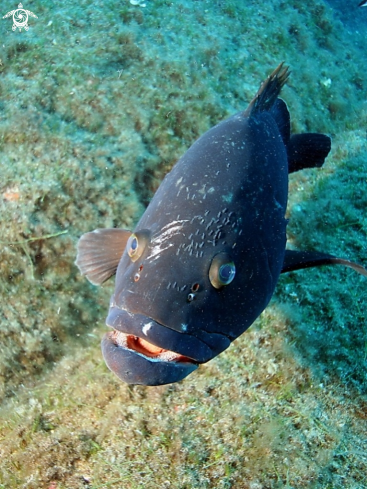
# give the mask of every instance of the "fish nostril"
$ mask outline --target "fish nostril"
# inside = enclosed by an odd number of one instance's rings
[[[190,302],[192,302],[195,298],[195,294],[191,293],[189,293],[187,297],[187,301]]]
[[[134,276],[134,281],[137,282],[140,278],[140,273],[136,273]]]
[[[197,292],[198,291],[200,287],[199,283],[194,283],[191,287],[191,291],[193,292]]]

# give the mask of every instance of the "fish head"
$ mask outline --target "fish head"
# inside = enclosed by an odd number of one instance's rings
[[[227,348],[233,340],[248,328],[269,302],[275,286],[266,251],[261,251],[261,243],[255,244],[253,235],[245,236],[236,232],[236,214],[227,210],[221,217],[220,233],[208,237],[209,218],[202,218],[193,226],[192,219],[173,220],[159,230],[138,229],[130,236],[116,272],[115,291],[111,298],[109,313],[105,323],[114,330],[106,334],[102,342],[103,355],[108,366],[123,381],[134,384],[157,385],[175,382],[184,378],[201,364],[207,362]],[[226,241],[221,239],[226,235],[234,237]]]

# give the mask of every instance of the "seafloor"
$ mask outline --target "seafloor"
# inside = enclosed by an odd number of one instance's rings
[[[81,233],[100,227],[133,227],[165,174],[198,136],[228,115],[245,108],[266,75],[283,59],[291,66],[292,76],[282,95],[291,110],[293,132],[318,131],[332,135],[333,149],[322,170],[308,170],[290,176],[289,229],[290,246],[324,251],[367,263],[367,73],[367,9],[357,8],[358,2],[209,0],[146,0],[146,7],[131,5],[128,0],[90,2],[29,0],[23,5],[38,17],[29,17],[30,30],[12,31],[12,18],[0,19],[0,137],[1,274],[0,371],[1,380],[0,441],[0,487],[36,489],[165,488],[185,489],[218,488],[261,489],[289,488],[367,488],[367,368],[366,279],[343,267],[312,269],[282,276],[271,304],[251,328],[225,352],[178,384],[159,387],[128,386],[122,383],[104,366],[99,345],[113,282],[97,289],[80,276],[74,264],[76,242]],[[16,7],[16,1],[1,1],[1,17]]]

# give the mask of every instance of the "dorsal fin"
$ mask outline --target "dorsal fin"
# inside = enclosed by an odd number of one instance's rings
[[[252,101],[244,112],[244,117],[250,117],[254,114],[259,112],[268,111],[272,108],[282,88],[289,78],[290,72],[288,66],[283,67],[284,63],[283,61],[268,77],[262,84]]]
[[[270,111],[270,112],[276,123],[279,131],[282,137],[283,142],[286,147],[291,139],[290,132],[290,117],[287,105],[281,98],[277,98],[273,106]]]

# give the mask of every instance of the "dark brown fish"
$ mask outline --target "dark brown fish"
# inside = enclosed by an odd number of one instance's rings
[[[288,69],[281,64],[265,81],[247,109],[216,125],[197,140],[166,176],[133,232],[119,229],[98,229],[81,237],[78,246],[77,265],[92,283],[99,285],[116,272],[116,282],[106,323],[112,330],[102,340],[102,351],[108,367],[124,381],[135,384],[156,385],[179,381],[224,350],[255,321],[270,301],[281,273],[296,269],[328,264],[344,264],[367,276],[366,270],[359,265],[323,253],[286,251],[286,213],[288,190],[288,173],[311,167],[320,167],[330,150],[331,142],[328,136],[317,134],[290,135],[290,120],[287,106],[278,96],[289,75]]]

